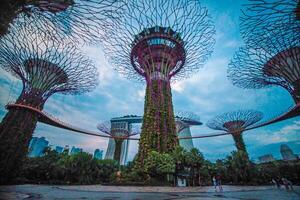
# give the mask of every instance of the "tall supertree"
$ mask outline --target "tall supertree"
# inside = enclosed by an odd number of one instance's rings
[[[119,162],[120,162],[121,157],[122,145],[124,141],[132,136],[139,134],[136,130],[128,130],[126,127],[122,126],[118,126],[118,124],[114,125],[109,121],[108,121],[98,124],[97,128],[102,132],[111,136],[114,140],[115,144],[115,148],[114,152],[113,159]]]
[[[28,29],[23,28],[21,29],[15,29],[1,39],[0,44],[0,65],[7,71],[22,81],[23,87],[22,91],[15,103],[30,106],[42,110],[47,99],[54,93],[71,94],[79,94],[90,91],[97,85],[98,75],[97,71],[92,62],[84,57],[71,43],[57,43],[38,37],[31,33]],[[19,108],[11,108],[4,117],[0,125],[0,176],[3,181],[15,172],[20,165],[23,158],[28,153],[28,144],[38,121],[38,116],[30,111]]]
[[[261,4],[254,4],[250,6],[241,22],[242,32],[246,45],[237,51],[229,65],[228,72],[228,77],[232,80],[233,84],[243,88],[261,88],[274,85],[283,87],[290,93],[293,99],[296,104],[300,103],[300,20],[297,19],[296,10],[299,9],[299,2],[292,0],[289,1],[283,0],[273,3],[268,3],[264,1],[255,0],[252,2],[261,2]]]
[[[226,131],[224,132],[230,133],[233,137],[236,147],[238,150],[243,151],[247,154],[247,152],[245,144],[243,139],[242,134],[245,129],[250,127],[258,122],[263,118],[263,114],[260,112],[253,110],[238,110],[240,111],[229,112],[219,115],[207,122],[207,126],[212,129]]]
[[[44,33],[51,37],[51,39],[56,39],[60,40],[65,37],[68,36],[76,41],[80,39],[86,42],[95,42],[95,40],[101,39],[106,30],[111,30],[111,26],[119,19],[122,12],[122,7],[125,1],[117,0],[46,0],[48,1],[40,0],[5,0],[1,2],[0,17],[0,37],[9,32],[9,26],[25,26],[37,30],[39,34]]]
[[[125,8],[123,20],[114,32],[104,42],[104,48],[107,55],[120,73],[131,79],[146,80],[146,89],[143,120],[141,138],[139,145],[138,160],[142,162],[147,155],[151,150],[155,150],[159,152],[168,152],[173,150],[178,143],[174,116],[170,83],[171,79],[180,79],[186,77],[204,65],[213,50],[214,41],[213,37],[215,30],[206,8],[202,7],[198,0],[130,0],[127,4]]]

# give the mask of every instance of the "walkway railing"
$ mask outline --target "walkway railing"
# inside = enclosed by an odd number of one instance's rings
[[[23,104],[17,104],[10,102],[6,105],[6,109],[10,109],[14,107],[26,109],[34,112],[38,114],[39,116],[39,121],[46,124],[72,131],[88,135],[107,138],[123,139],[134,140],[139,140],[139,138],[131,138],[129,137],[137,134],[130,134],[132,135],[121,137],[123,136],[119,136],[103,135],[98,133],[98,132],[87,130],[73,126],[64,122],[48,113],[37,108],[38,107],[33,107]],[[236,132],[245,131],[246,131],[258,128],[272,124],[281,121],[289,119],[295,117],[300,116],[300,104],[297,104],[286,112],[274,118],[256,125],[243,130],[235,130],[237,131],[230,133],[226,132],[214,133],[203,135],[187,137],[182,137],[177,139],[193,139],[204,138],[222,136],[226,135],[233,134]]]

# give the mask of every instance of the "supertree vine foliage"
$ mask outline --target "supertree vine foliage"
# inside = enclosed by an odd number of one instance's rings
[[[97,128],[102,132],[108,135],[112,136],[112,137],[114,140],[115,144],[115,148],[114,152],[113,159],[119,162],[120,162],[121,156],[122,145],[124,141],[125,140],[132,136],[139,134],[139,132],[135,130],[130,131],[124,127],[114,126],[110,121],[106,121],[99,124],[98,124]]]
[[[269,86],[280,86],[287,90],[291,95],[297,105],[300,101],[300,21],[295,18],[295,11],[299,6],[296,1],[287,1],[283,0],[276,3],[267,3],[264,5],[264,1],[260,1],[262,5],[258,4],[257,9],[253,4],[252,10],[256,11],[257,17],[256,15],[245,17],[242,21],[242,34],[244,37],[246,43],[245,47],[240,48],[234,56],[229,65],[228,72],[228,76],[232,81],[234,85],[244,88],[261,88]],[[285,5],[284,9],[279,9],[284,5]]]
[[[1,3],[0,16],[0,37],[7,33],[9,30],[10,25],[15,26],[24,26],[34,28],[40,33],[45,33],[51,36],[52,39],[59,39],[68,36],[76,41],[79,39],[88,42],[93,42],[98,39],[101,39],[106,30],[111,30],[109,27],[119,19],[122,12],[123,1],[117,0],[49,0],[45,1],[39,0],[5,0]]]
[[[1,39],[0,44],[0,66],[22,81],[23,87],[22,91],[15,103],[30,106],[42,110],[47,99],[54,93],[73,94],[79,94],[90,91],[97,85],[98,73],[92,62],[84,57],[72,44],[57,43],[37,37],[26,29],[17,29],[12,31]],[[0,168],[1,178],[4,179],[11,175],[12,172],[16,172],[18,167],[21,163],[22,158],[27,154],[28,143],[36,126],[38,120],[38,116],[30,111],[19,108],[11,108],[2,121],[0,125]]]
[[[172,150],[178,143],[176,132],[171,93],[170,80],[179,79],[189,76],[199,68],[205,64],[213,50],[214,41],[213,36],[215,32],[214,27],[206,9],[200,5],[199,1],[193,0],[154,0],[150,1],[146,0],[132,0],[127,3],[125,8],[123,20],[114,32],[104,42],[104,49],[111,62],[115,65],[118,71],[130,79],[142,80],[146,81],[146,90],[144,112],[141,136],[139,147],[138,160],[142,162],[151,150],[155,150],[159,152],[167,152]]]
[[[240,110],[238,111],[228,112],[217,116],[209,121],[206,124],[209,128],[217,130],[221,130],[229,133],[232,135],[237,149],[246,153],[247,153],[245,144],[243,139],[242,134],[245,129],[250,127],[258,122],[263,118],[263,114],[261,112],[253,110]]]

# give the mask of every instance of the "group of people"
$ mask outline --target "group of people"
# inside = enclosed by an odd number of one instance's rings
[[[282,185],[284,186],[286,190],[291,190],[289,189],[293,190],[293,186],[291,181],[284,177],[281,178],[281,180],[278,176],[277,178],[274,178],[273,177],[272,182],[276,188],[280,189]],[[223,190],[221,182],[221,175],[219,174],[215,176],[214,175],[212,179],[213,185],[214,186],[216,193],[217,191],[222,192]]]
[[[219,173],[217,176],[213,176],[213,180],[212,178],[213,182],[213,183],[216,193],[219,189],[219,192],[222,192],[223,190],[221,182],[221,176]]]
[[[276,188],[277,186],[277,189],[280,189],[282,184],[283,186],[284,184],[285,189],[288,190],[290,189],[293,190],[292,182],[286,178],[284,177],[283,176],[280,180],[279,176],[278,178],[274,178],[272,179],[272,183],[273,183]]]

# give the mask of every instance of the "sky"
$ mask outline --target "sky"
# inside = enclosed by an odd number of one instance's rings
[[[216,27],[216,42],[213,53],[202,69],[186,80],[180,80],[172,84],[173,103],[175,111],[186,111],[193,112],[199,116],[204,125],[190,128],[193,136],[202,135],[217,132],[205,126],[206,122],[218,114],[239,109],[255,109],[263,112],[266,118],[272,117],[284,111],[293,104],[290,94],[282,88],[276,87],[255,90],[249,89],[242,89],[232,85],[227,76],[227,66],[234,53],[243,43],[239,31],[239,20],[241,5],[246,1],[226,0],[211,1],[207,0],[201,0],[202,5],[207,7]],[[143,115],[145,84],[128,80],[118,74],[103,53],[100,45],[82,47],[82,51],[93,60],[99,72],[99,85],[94,91],[78,96],[55,94],[50,97],[45,104],[44,111],[51,114],[69,124],[90,130],[97,131],[96,125],[111,118],[130,114]],[[276,158],[280,159],[279,148],[282,143],[289,144],[295,154],[300,154],[300,116],[292,119],[281,122],[261,128],[245,132],[243,136],[251,159],[255,160],[259,156],[269,153],[273,154]],[[66,145],[79,147],[88,152],[93,153],[95,149],[103,149],[105,154],[109,139],[89,136],[39,123],[38,124],[33,136],[46,138],[53,147]],[[235,149],[232,137],[229,135],[220,137],[197,139],[193,141],[195,147],[203,153],[206,159],[213,161],[224,158]],[[5,105],[10,101],[14,101],[20,93],[22,88],[21,82],[0,68],[0,118],[3,118],[6,112]],[[132,160],[138,149],[138,141],[130,141],[128,160]]]

